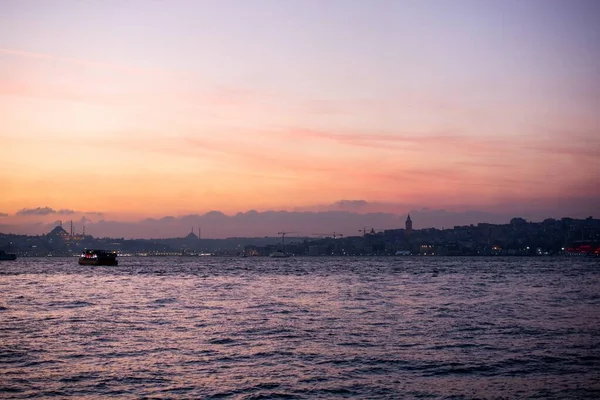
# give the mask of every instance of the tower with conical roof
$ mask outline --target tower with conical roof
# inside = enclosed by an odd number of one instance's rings
[[[408,215],[405,224],[405,233],[407,234],[411,234],[413,229],[412,226],[412,221],[409,213]]]

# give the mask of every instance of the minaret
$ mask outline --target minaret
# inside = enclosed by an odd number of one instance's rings
[[[411,234],[412,232],[412,221],[410,217],[410,215],[409,213],[405,223],[405,233],[407,234]]]

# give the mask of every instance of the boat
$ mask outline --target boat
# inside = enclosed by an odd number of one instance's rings
[[[16,254],[8,253],[7,254],[4,250],[0,250],[0,261],[9,261],[16,260],[17,257]]]
[[[118,265],[117,256],[117,251],[110,251],[94,249],[90,249],[83,252],[79,258],[78,263],[81,265],[106,266],[114,266]]]
[[[295,232],[278,232],[278,234],[282,236],[281,250],[276,250],[269,255],[269,257],[274,258],[286,258],[290,257],[290,254],[286,253],[285,239],[285,235],[291,233],[297,233]]]

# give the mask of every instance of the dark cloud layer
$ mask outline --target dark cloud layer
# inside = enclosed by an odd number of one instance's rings
[[[379,230],[404,228],[406,216],[390,213],[361,213],[345,211],[269,211],[260,212],[252,210],[229,216],[219,211],[213,211],[203,214],[191,214],[178,217],[170,216],[159,218],[147,218],[139,221],[131,222],[108,220],[92,221],[81,219],[75,225],[76,232],[80,232],[84,223],[86,232],[96,237],[137,238],[156,238],[183,237],[193,230],[195,234],[205,238],[250,237],[277,236],[279,232],[288,232],[286,237],[326,235],[341,234],[348,236],[359,236],[361,230]],[[499,223],[507,223],[511,217],[482,212],[470,211],[456,213],[442,210],[421,209],[410,211],[414,229],[432,227],[449,227],[480,222]],[[44,232],[50,231],[56,223],[44,225]]]
[[[78,211],[70,209],[62,209],[56,210],[50,207],[24,208],[18,211],[15,215],[22,216],[28,216],[35,215],[42,216],[54,214],[61,215],[67,215],[82,214],[99,216],[103,216],[103,213],[97,212],[86,212]]]
[[[341,200],[333,204],[334,207],[339,207],[340,209],[351,210],[358,210],[370,204],[365,200]]]
[[[56,213],[57,212],[53,209],[49,207],[38,207],[36,208],[24,208],[18,211],[16,214],[21,216],[30,215],[47,215]]]
[[[276,210],[264,211],[251,210],[230,215],[216,210],[205,213],[179,216],[168,215],[160,218],[147,218],[137,221],[117,221],[106,218],[100,213],[85,213],[64,209],[56,211],[48,207],[42,207],[20,210],[17,215],[39,216],[77,214],[78,218],[71,218],[74,222],[74,230],[79,233],[85,228],[86,233],[97,237],[154,238],[183,237],[193,229],[194,233],[206,238],[247,237],[277,236],[279,232],[287,231],[289,237],[331,234],[360,235],[359,230],[379,230],[403,228],[407,214],[411,215],[414,229],[435,228],[445,228],[482,223],[506,224],[514,217],[522,217],[531,221],[541,221],[546,218],[574,217],[581,218],[592,216],[600,207],[598,197],[570,197],[550,203],[532,202],[528,205],[506,205],[497,207],[497,211],[485,211],[467,206],[456,209],[431,208],[408,204],[371,202],[359,199],[351,200],[342,200],[326,205],[291,211]],[[10,233],[40,234],[49,232],[58,222],[49,223],[42,223],[31,221],[24,225],[18,225],[12,221],[0,226],[0,232]]]
[[[61,215],[71,215],[76,213],[76,211],[68,209],[61,209],[55,212],[58,214]]]

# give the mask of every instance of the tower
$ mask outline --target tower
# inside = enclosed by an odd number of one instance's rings
[[[406,234],[408,234],[412,233],[412,221],[410,217],[410,214],[408,214],[405,224],[405,230]]]

